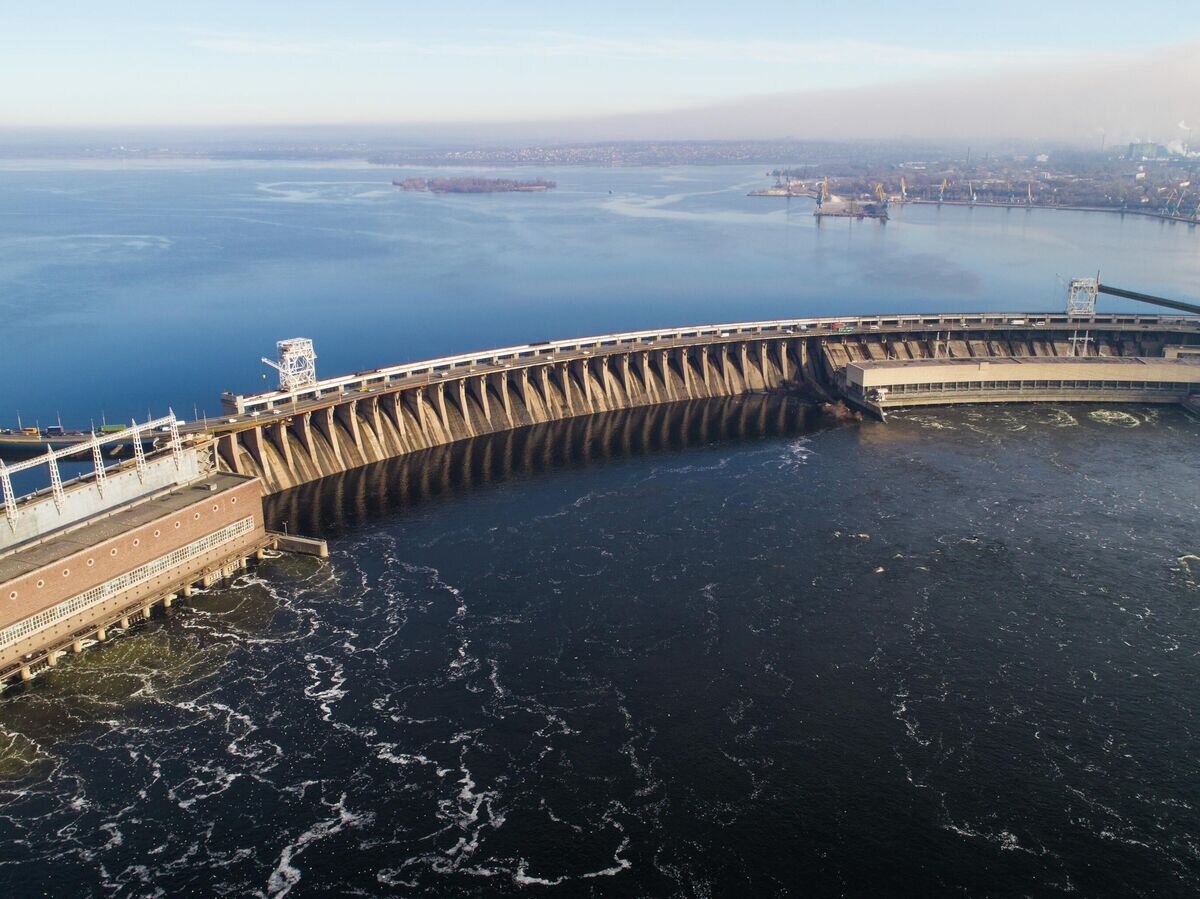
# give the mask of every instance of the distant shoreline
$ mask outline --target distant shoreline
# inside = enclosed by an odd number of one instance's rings
[[[974,203],[962,200],[943,200],[909,199],[905,200],[893,199],[889,202],[896,206],[951,206],[963,208],[1011,209],[1090,212],[1127,215],[1189,225],[1200,225],[1200,219],[1168,214],[1154,210],[1062,204],[1056,205],[978,201]],[[788,191],[783,188],[766,188],[748,192],[747,197],[777,197],[815,200],[815,194],[810,192]]]

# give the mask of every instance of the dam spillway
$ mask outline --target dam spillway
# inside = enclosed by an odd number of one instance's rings
[[[376,462],[483,435],[590,414],[687,400],[781,391],[801,392],[818,401],[841,398],[845,367],[854,362],[953,359],[1104,357],[1161,357],[1200,346],[1200,322],[1195,317],[1121,314],[1064,315],[1060,313],[943,314],[791,319],[632,332],[532,344],[423,361],[319,380],[296,390],[223,396],[227,418],[202,432],[216,441],[218,465],[225,471],[259,477],[268,495]]]

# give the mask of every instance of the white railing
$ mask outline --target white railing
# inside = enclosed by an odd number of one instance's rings
[[[1034,329],[1036,323],[1073,325],[1096,324],[1194,324],[1200,331],[1200,317],[1182,315],[1096,314],[1088,316],[1069,316],[1061,312],[939,313],[860,316],[832,316],[715,324],[620,333],[535,343],[407,363],[320,380],[310,387],[292,392],[277,390],[245,395],[225,395],[236,414],[242,415],[271,408],[277,405],[317,399],[325,395],[393,383],[415,375],[473,365],[499,366],[511,360],[532,359],[559,352],[573,352],[624,344],[647,344],[696,338],[813,330],[837,331],[838,326],[849,326],[851,331],[866,328],[934,327],[948,325],[996,325]]]
[[[58,460],[90,453],[93,461],[95,484],[103,497],[107,473],[100,448],[107,444],[132,443],[139,477],[145,473],[146,459],[142,442],[144,434],[153,434],[163,427],[169,431],[169,447],[174,456],[177,470],[182,465],[182,446],[176,417],[172,411],[166,416],[139,424],[135,420],[130,427],[117,432],[93,433],[89,441],[80,441],[15,464],[7,464],[0,460],[0,489],[9,526],[15,528],[18,514],[18,503],[22,499],[14,495],[11,479],[13,474],[47,465],[52,490],[56,505],[61,509],[65,496],[64,486],[58,466]],[[51,437],[46,440],[52,443],[55,438]]]

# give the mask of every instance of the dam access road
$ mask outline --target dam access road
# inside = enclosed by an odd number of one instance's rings
[[[29,680],[68,651],[76,652],[202,586],[232,575],[269,548],[324,556],[324,543],[265,530],[263,497],[365,465],[470,438],[594,413],[689,400],[771,392],[797,392],[821,402],[847,401],[879,416],[897,405],[976,402],[1171,402],[1195,409],[1200,392],[1200,316],[1029,312],[803,318],[632,332],[538,343],[416,362],[318,380],[311,340],[299,338],[279,342],[280,389],[251,395],[224,394],[224,419],[181,426],[172,415],[9,467],[0,464],[6,525],[0,524],[0,619],[0,682]],[[19,498],[13,492],[11,471],[45,465],[51,486]],[[90,451],[94,470],[64,483],[57,461]],[[111,441],[130,442],[136,458],[110,466],[101,448]],[[155,430],[163,435],[162,449],[145,452],[142,437]]]

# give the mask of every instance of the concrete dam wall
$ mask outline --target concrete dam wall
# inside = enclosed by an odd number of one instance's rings
[[[826,382],[819,363],[809,355],[807,340],[746,342],[598,356],[482,375],[469,375],[360,399],[349,397],[342,402],[221,437],[218,452],[222,467],[259,476],[271,493],[367,464],[472,437],[589,414],[678,401],[792,389]]]
[[[763,328],[766,333],[746,334],[750,326],[725,326],[728,330],[673,332],[666,346],[645,346],[643,333],[579,341],[567,350],[526,348],[520,353],[432,361],[392,383],[386,370],[336,380],[337,387],[324,392],[319,383],[308,397],[259,399],[236,398],[251,409],[214,432],[221,469],[260,477],[268,495],[369,464],[482,435],[596,413],[697,399],[783,391],[805,393],[816,401],[837,398],[836,374],[852,360],[1094,355],[1121,356],[1161,356],[1166,346],[1200,343],[1200,328],[1194,319],[1132,316],[1121,322],[1088,321],[1086,335],[1079,322],[1025,324],[1023,319],[1002,320],[1004,327],[979,323],[955,328],[934,317],[917,326],[839,325],[832,334],[803,333],[809,326]]]
[[[670,452],[718,441],[727,445],[773,435],[784,436],[807,433],[819,425],[833,421],[817,407],[784,393],[760,394],[661,404],[621,410],[608,414],[576,417],[491,434],[438,446],[347,471],[264,498],[267,528],[323,536],[343,535],[401,509],[410,509],[435,498],[488,487],[532,475],[587,466],[595,463]]]

